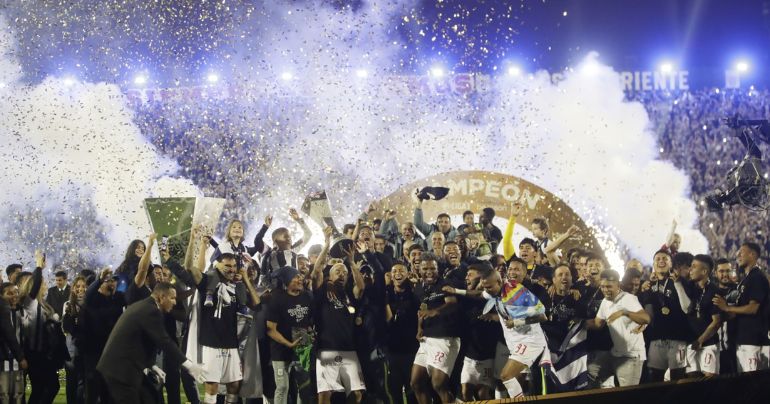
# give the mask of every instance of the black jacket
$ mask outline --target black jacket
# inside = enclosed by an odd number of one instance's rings
[[[21,316],[17,313],[13,314],[10,307],[4,300],[0,299],[0,361],[4,362],[13,359],[20,361],[24,358],[24,354],[17,336],[16,329],[20,326]],[[12,321],[12,316],[15,317],[16,327]]]
[[[68,284],[63,291],[59,291],[59,290],[56,286],[49,288],[46,298],[46,302],[53,307],[54,311],[61,317],[64,303],[69,299],[71,289]]]
[[[186,360],[184,355],[176,344],[168,335],[164,326],[163,314],[153,298],[149,297],[128,307],[116,324],[108,340],[98,364],[97,369],[104,377],[136,387],[140,387],[143,379],[143,370],[154,365],[157,352],[160,348],[174,363],[182,363]]]

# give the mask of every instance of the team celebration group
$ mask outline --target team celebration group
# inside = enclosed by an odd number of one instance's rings
[[[54,272],[52,288],[43,284],[47,273],[45,251],[35,252],[36,268],[28,272],[19,264],[8,265],[0,291],[0,402],[52,403],[59,391],[59,372],[65,369],[67,403],[180,403],[182,390],[190,403],[272,402],[276,404],[317,402],[446,403],[620,386],[766,369],[770,355],[768,336],[770,283],[761,263],[762,246],[747,239],[733,257],[712,257],[704,253],[679,251],[680,237],[672,231],[659,250],[626,262],[625,268],[610,268],[602,254],[593,249],[565,248],[580,231],[574,225],[562,234],[550,233],[548,220],[539,217],[525,224],[534,237],[514,240],[514,227],[524,208],[514,203],[504,232],[493,224],[496,211],[466,212],[457,227],[446,213],[426,220],[421,201],[417,201],[411,222],[398,223],[394,211],[379,212],[371,205],[355,224],[344,225],[341,233],[330,227],[324,229],[325,244],[308,246],[312,232],[296,210],[289,213],[304,233],[295,243],[289,228],[273,228],[269,215],[250,246],[245,238],[245,224],[231,219],[220,241],[199,225],[190,230],[187,251],[172,251],[153,234],[146,240],[134,240],[127,249],[124,261],[113,271]],[[153,264],[150,253],[158,243],[161,261]]]

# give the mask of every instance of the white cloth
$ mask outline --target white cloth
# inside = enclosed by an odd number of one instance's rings
[[[460,380],[461,384],[482,385],[492,387],[494,387],[494,359],[480,360],[476,360],[466,357],[464,357]]]
[[[241,362],[237,348],[224,349],[202,346],[202,353],[204,373],[204,380],[208,382],[224,384],[243,380]]]
[[[504,338],[509,352],[508,358],[530,367],[544,351],[547,344],[545,337],[540,324],[531,324],[518,327],[508,328],[506,325],[505,320],[501,318],[500,321],[503,331]]]
[[[679,369],[686,368],[687,363],[686,356],[686,348],[687,344],[683,341],[675,340],[656,340],[651,342],[648,357],[648,367],[661,370],[672,369]]]
[[[754,371],[768,369],[769,360],[767,352],[766,346],[743,345],[737,345],[736,353],[738,373],[741,373]]]
[[[642,333],[632,333],[638,326],[638,324],[625,315],[607,324],[613,344],[611,354],[616,357],[623,357],[638,358],[644,360],[646,359],[645,345]],[[613,314],[619,311],[637,312],[643,309],[636,296],[621,291],[613,301],[603,299],[597,313],[596,317],[605,321]]]
[[[713,345],[705,346],[698,350],[693,350],[692,345],[688,345],[686,349],[687,363],[687,373],[699,372],[715,374],[719,374],[719,362],[720,356],[718,347],[718,343]]]
[[[418,351],[415,357],[414,364],[426,368],[434,368],[439,370],[450,376],[460,349],[460,338],[456,337],[452,338],[443,338],[427,337],[420,343]]]
[[[348,394],[353,391],[365,390],[365,386],[362,371],[355,351],[320,351],[316,360],[317,393],[330,391],[335,392],[344,392]]]

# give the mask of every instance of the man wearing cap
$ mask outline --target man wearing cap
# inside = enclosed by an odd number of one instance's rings
[[[273,399],[275,404],[286,404],[288,400],[289,385],[292,363],[299,360],[294,347],[312,344],[313,319],[312,314],[312,298],[309,292],[303,289],[303,278],[297,269],[287,266],[283,266],[273,275],[279,280],[282,287],[273,291],[266,317],[267,334],[270,339],[270,356],[274,373],[276,388]]]
[[[646,355],[643,334],[637,331],[639,325],[650,323],[650,317],[640,304],[636,296],[622,291],[620,287],[619,274],[613,270],[605,270],[600,274],[601,282],[601,289],[604,297],[595,318],[587,321],[587,327],[591,329],[600,329],[608,326],[613,345],[611,352],[611,365],[603,368],[597,379],[601,380],[613,373],[620,387],[625,386],[637,385],[641,379],[642,368]]]

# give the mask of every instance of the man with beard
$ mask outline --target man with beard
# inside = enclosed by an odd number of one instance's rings
[[[650,323],[650,317],[640,304],[637,297],[620,290],[618,272],[611,270],[604,270],[601,274],[601,287],[604,298],[595,318],[587,322],[588,328],[597,329],[606,327],[609,329],[613,344],[611,351],[611,365],[602,369],[605,374],[599,373],[599,379],[603,379],[606,374],[613,374],[621,387],[639,384],[646,355],[643,335],[636,331],[639,325]]]
[[[721,315],[722,324],[718,332],[719,340],[720,364],[720,373],[725,374],[737,372],[737,367],[735,351],[735,319],[730,319],[727,314],[720,311]],[[725,258],[721,258],[716,261],[716,267],[714,270],[714,279],[716,280],[717,292],[720,296],[726,298],[730,293],[734,291],[737,285],[731,281],[731,275],[733,271],[732,266],[729,260]]]
[[[490,315],[483,315],[483,310],[486,303],[478,294],[467,295],[467,291],[480,291],[481,273],[494,270],[487,264],[473,264],[468,268],[465,280],[465,290],[457,289],[451,286],[444,286],[443,291],[452,294],[460,294],[459,303],[468,321],[465,333],[462,338],[462,345],[466,350],[460,377],[462,397],[463,401],[484,400],[492,399],[495,385],[494,368],[497,341],[502,337],[502,331],[497,320]]]
[[[435,233],[440,233],[445,237],[442,241],[442,246],[444,240],[453,240],[457,233],[455,227],[451,225],[451,220],[448,214],[444,213],[439,214],[435,224],[426,224],[423,218],[422,201],[418,199],[417,205],[414,210],[414,224],[419,231],[429,240],[433,240],[432,235]],[[432,244],[427,246],[428,247],[428,251],[435,252],[434,245]],[[440,247],[437,252],[440,252]]]
[[[691,289],[691,304],[687,314],[695,338],[687,348],[687,374],[692,377],[711,376],[719,374],[719,364],[718,337],[717,332],[721,325],[720,311],[713,305],[712,300],[718,291],[709,278],[714,262],[709,255],[695,255],[690,269]]]
[[[417,337],[420,342],[420,346],[414,360],[411,379],[411,385],[420,404],[427,404],[431,402],[431,390],[436,393],[444,404],[453,403],[454,399],[449,380],[460,349],[460,332],[456,318],[457,302],[456,298],[444,292],[442,288],[446,283],[440,279],[438,271],[438,260],[433,254],[422,254],[420,265],[421,282],[415,289],[415,295],[421,303],[418,315],[418,328]]]
[[[86,403],[109,402],[109,394],[103,381],[96,370],[97,365],[110,334],[126,306],[124,293],[116,291],[118,276],[114,275],[110,269],[106,269],[101,272],[99,279],[93,282],[87,289],[81,314],[82,337],[79,341],[78,349],[83,358],[85,389],[84,395]]]
[[[770,293],[770,286],[767,279],[757,264],[761,251],[759,245],[749,242],[744,242],[738,251],[737,258],[738,265],[746,274],[744,278],[738,285],[734,294],[728,297],[735,305],[728,305],[727,300],[720,296],[715,296],[712,303],[729,316],[735,318],[736,328],[735,340],[738,373],[768,369],[768,328],[765,310],[767,306]]]
[[[319,404],[330,404],[333,392],[345,392],[351,402],[360,403],[365,389],[362,371],[356,351],[354,335],[356,313],[355,300],[361,299],[366,285],[360,271],[363,262],[350,262],[353,281],[352,299],[345,290],[349,274],[348,269],[343,263],[336,263],[329,268],[328,278],[324,278],[324,268],[331,241],[331,229],[327,228],[324,232],[325,236],[325,243],[311,274],[313,289],[314,306],[313,310],[317,329],[317,348],[316,371],[318,400]]]
[[[461,254],[459,246],[455,241],[447,241],[443,247],[445,262],[441,277],[446,283],[453,287],[459,288],[463,288],[466,282],[467,265],[461,260]]]
[[[562,353],[562,348],[573,326],[582,319],[586,319],[586,301],[580,299],[580,293],[572,287],[572,277],[570,268],[568,264],[564,263],[556,267],[553,278],[554,282],[550,294],[551,305],[547,309],[548,320],[540,324],[547,338],[548,346],[551,353]],[[560,381],[558,385],[554,383],[548,383],[558,391],[565,391],[580,390],[586,388],[588,384],[586,371],[580,381],[578,375],[572,380]]]
[[[406,266],[400,262],[396,262],[390,271],[392,283],[387,290],[386,318],[388,322],[388,328],[386,350],[389,366],[388,388],[392,397],[400,397],[405,394],[408,404],[416,404],[416,398],[411,388],[410,382],[412,363],[419,346],[418,341],[414,338],[417,333],[417,314],[420,304],[413,292],[413,285],[409,278]]]
[[[198,347],[188,342],[187,356],[194,357],[204,368],[204,403],[211,404],[215,403],[220,384],[226,385],[227,394],[225,400],[226,404],[237,402],[243,376],[240,355],[238,351],[238,323],[237,314],[241,307],[247,305],[254,309],[260,304],[260,300],[249,277],[247,267],[241,267],[240,272],[242,281],[236,285],[234,281],[237,269],[237,257],[230,253],[222,253],[214,266],[218,276],[218,284],[212,305],[206,305],[202,298],[196,310],[200,310],[197,328],[197,336],[200,347],[200,355],[198,355]],[[195,286],[201,296],[205,296],[208,289],[209,276],[201,271],[205,264],[205,252],[208,245],[208,237],[204,235],[198,257],[198,262],[187,271],[173,260],[167,261],[167,265],[175,275],[186,284]],[[246,287],[247,293],[236,293],[237,287]],[[247,301],[240,301],[238,296],[247,296]],[[195,354],[190,353],[195,349]]]
[[[654,382],[664,381],[665,370],[670,369],[671,380],[677,380],[685,377],[686,363],[686,341],[690,341],[692,332],[688,323],[686,313],[691,301],[686,294],[677,272],[672,269],[672,257],[667,251],[661,250],[656,252],[653,259],[654,265],[653,279],[645,284],[640,300],[651,315],[652,321],[647,331],[647,335],[651,340],[648,355],[648,364],[650,380]]]

